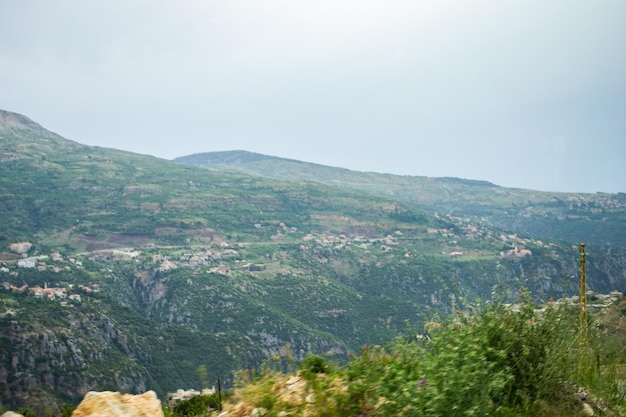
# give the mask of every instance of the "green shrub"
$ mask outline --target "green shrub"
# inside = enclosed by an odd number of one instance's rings
[[[33,411],[26,407],[21,407],[17,412],[23,416],[26,417],[36,417],[35,413]]]
[[[583,386],[596,410],[607,416],[623,415],[625,400],[624,377],[626,373],[621,356],[622,349],[613,349],[590,325],[590,348],[580,347],[577,336],[578,314],[576,309],[554,305],[538,310],[525,295],[521,305],[515,308],[498,301],[479,305],[467,312],[456,309],[451,317],[436,323],[428,323],[426,335],[410,334],[397,338],[385,346],[366,346],[344,367],[330,367],[322,357],[310,355],[298,366],[307,383],[302,392],[312,401],[290,403],[281,396],[290,377],[269,369],[237,394],[240,400],[267,410],[269,415],[306,415],[312,417],[364,416],[371,417],[473,416],[486,415],[499,417],[534,416],[580,416],[581,405],[576,393]],[[583,348],[590,351],[588,362],[581,362]]]
[[[59,415],[61,417],[71,417],[72,414],[74,410],[74,407],[68,403],[64,403]]]
[[[172,413],[174,417],[192,417],[209,415],[209,410],[218,410],[220,406],[218,394],[213,394],[209,395],[198,395],[190,398],[190,399],[182,401],[174,406]]]
[[[518,311],[513,311],[500,302],[480,307],[471,315],[459,311],[452,317],[431,330],[432,339],[426,341],[398,339],[388,347],[367,347],[350,364],[349,374],[352,403],[359,405],[368,416],[419,416],[494,415],[523,410],[531,415],[541,400],[555,400],[565,389],[564,384],[571,376],[571,369],[575,368],[567,351],[569,347],[565,341],[572,340],[560,310],[548,309],[538,318],[531,303],[527,303]]]
[[[328,373],[330,368],[328,362],[323,358],[319,356],[315,355],[307,355],[304,359],[299,365],[299,369],[305,377],[309,377],[313,374]]]

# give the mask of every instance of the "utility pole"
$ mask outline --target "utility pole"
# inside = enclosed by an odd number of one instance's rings
[[[587,294],[586,271],[586,261],[585,244],[582,242],[579,246],[579,321],[578,333],[579,353],[579,373],[583,374],[585,366],[588,364],[589,346],[587,312]]]

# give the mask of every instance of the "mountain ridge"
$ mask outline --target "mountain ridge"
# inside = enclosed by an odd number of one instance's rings
[[[236,172],[240,172],[241,170],[233,168],[233,165],[239,165],[263,161],[277,161],[295,164],[301,166],[314,166],[323,169],[329,169],[349,172],[357,174],[376,174],[386,176],[425,178],[431,178],[454,182],[458,182],[471,183],[477,185],[499,187],[489,181],[451,177],[428,177],[416,175],[401,175],[371,171],[362,171],[339,167],[335,167],[312,162],[303,161],[294,159],[268,155],[244,150],[229,150],[231,151],[201,152],[174,158],[173,161],[196,166],[202,166],[206,164],[218,166],[225,169],[230,168]]]

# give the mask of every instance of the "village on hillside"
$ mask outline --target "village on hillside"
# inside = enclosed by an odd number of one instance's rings
[[[497,256],[513,259],[532,255],[532,248],[554,249],[557,245],[530,238],[522,238],[513,233],[496,232],[467,218],[448,215],[441,216],[435,212],[435,218],[441,218],[456,226],[447,228],[438,228],[424,227],[421,235],[409,236],[399,230],[383,236],[337,234],[327,233],[300,233],[297,228],[288,226],[282,222],[267,224],[255,223],[254,228],[261,230],[269,230],[269,239],[271,243],[298,243],[302,251],[326,249],[341,250],[350,247],[369,251],[390,252],[398,248],[407,257],[421,254],[409,249],[412,243],[420,241],[420,251],[453,257],[474,256]],[[58,251],[47,255],[40,254],[28,256],[34,244],[27,242],[17,242],[9,245],[9,253],[2,257],[4,261],[0,267],[0,272],[15,272],[15,270],[8,271],[11,265],[15,268],[35,268],[40,271],[50,270],[58,272],[82,265],[82,258],[94,262],[113,262],[134,261],[149,256],[153,263],[157,264],[160,272],[186,266],[194,269],[211,266],[209,272],[228,274],[233,266],[226,262],[216,265],[216,261],[232,259],[239,259],[238,249],[264,242],[241,242],[231,244],[222,239],[216,238],[209,247],[202,245],[199,251],[179,253],[181,249],[192,249],[198,246],[160,247],[151,242],[139,248],[116,248],[96,250],[84,253],[63,256]],[[467,242],[483,242],[502,243],[503,250],[496,253],[484,249],[468,248]],[[253,265],[251,271],[258,267]],[[464,241],[464,246],[458,243]]]
[[[236,270],[242,273],[256,273],[266,271],[267,263],[249,262],[240,254],[255,243],[240,243],[233,245],[219,239],[210,247],[203,246],[194,251],[188,251],[191,247],[169,247],[161,248],[151,243],[140,249],[130,248],[103,249],[66,257],[57,252],[46,255],[28,256],[33,244],[29,242],[18,242],[11,244],[9,248],[16,258],[12,261],[3,261],[0,265],[0,279],[4,273],[13,278],[19,277],[19,269],[34,269],[41,272],[48,271],[60,274],[66,273],[75,268],[83,268],[83,261],[102,263],[134,262],[146,268],[163,273],[181,268],[191,269],[191,276],[197,276],[202,272],[231,276]],[[399,230],[392,235],[376,238],[358,235],[349,237],[344,234],[335,235],[326,233],[318,234],[309,233],[296,239],[300,251],[314,254],[318,261],[324,263],[329,260],[323,255],[327,249],[338,251],[351,247],[370,253],[375,250],[383,253],[402,248],[404,258],[414,256],[403,244],[407,239]],[[490,238],[502,242],[506,249],[492,255],[507,259],[520,259],[532,255],[532,251],[525,246],[544,248],[555,247],[552,243],[544,244],[541,240],[521,238],[514,234],[494,234],[488,229],[483,229],[471,223],[470,219],[458,218],[447,216],[460,227],[453,229],[427,229],[427,234],[437,242],[445,242],[447,247],[455,249],[458,239],[475,239]],[[78,285],[70,284],[60,287],[50,287],[45,283],[30,287],[26,284],[18,285],[5,281],[0,281],[0,289],[48,300],[59,300],[66,306],[68,301],[81,302],[81,295],[91,295],[100,292],[100,285],[96,283]],[[621,293],[614,291],[606,296],[589,291],[589,297],[596,301],[591,307],[597,309],[604,308],[622,297]],[[271,240],[283,240],[297,233],[297,228],[289,228],[283,223],[278,223],[278,232],[271,236]],[[290,256],[286,251],[266,255],[263,260],[270,263],[278,258],[286,258]],[[459,249],[440,252],[442,256],[462,257],[467,254]],[[566,304],[575,305],[579,302],[576,296],[558,301]],[[258,228],[264,228],[259,224],[254,225]]]

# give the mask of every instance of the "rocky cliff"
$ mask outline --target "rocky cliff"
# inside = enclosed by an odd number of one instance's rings
[[[135,341],[129,341],[127,335],[116,326],[107,315],[100,312],[76,311],[70,306],[61,311],[49,302],[45,309],[28,303],[23,303],[20,310],[5,312],[0,321],[0,395],[3,407],[17,408],[26,404],[35,409],[49,404],[49,393],[74,403],[90,390],[112,387],[128,392],[144,392],[152,383],[150,375],[141,362],[150,358],[146,350]],[[49,315],[49,319],[42,319],[41,314]]]

